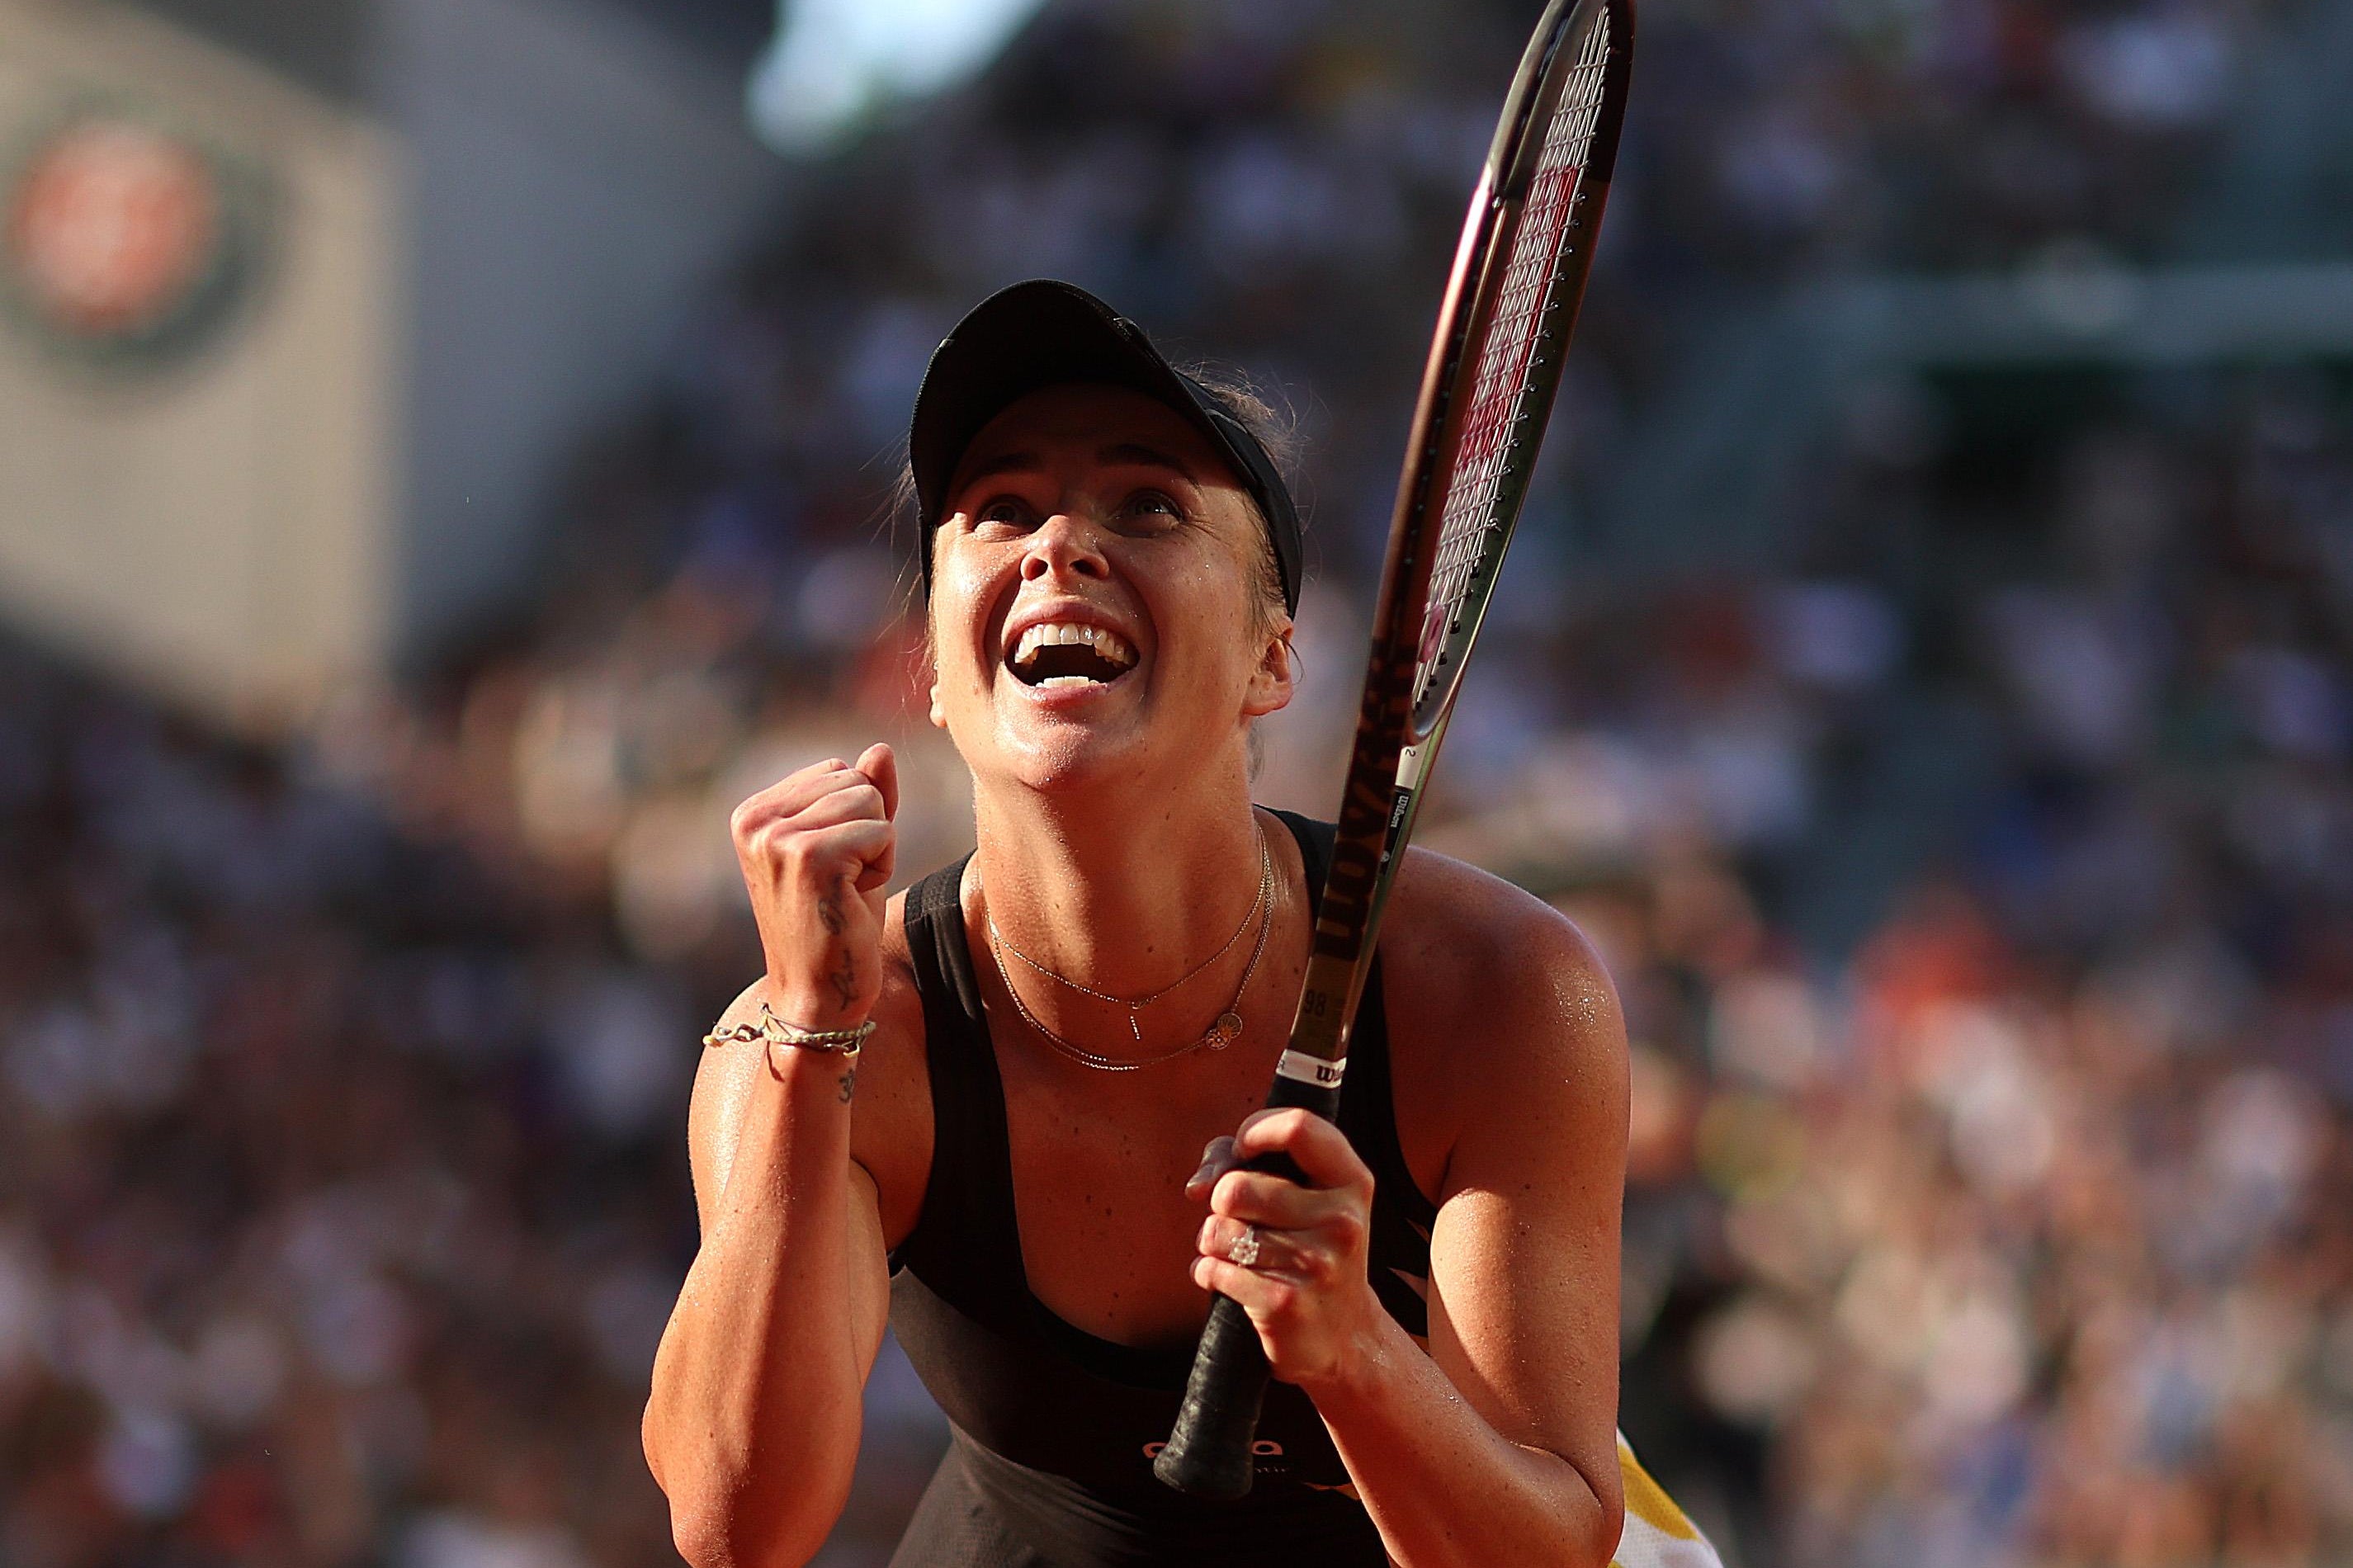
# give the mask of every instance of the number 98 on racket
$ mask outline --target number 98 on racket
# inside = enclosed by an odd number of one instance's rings
[[[1584,290],[1620,139],[1633,41],[1632,0],[1551,0],[1524,55],[1473,197],[1443,300],[1411,428],[1374,619],[1371,652],[1338,826],[1297,1013],[1268,1104],[1335,1115],[1351,1026],[1374,949],[1382,909],[1527,490]],[[1218,1500],[1243,1496],[1252,1482],[1251,1445],[1270,1370],[1255,1329],[1240,1305],[1220,1295],[1213,1303],[1172,1436],[1155,1461],[1155,1474],[1180,1492]]]

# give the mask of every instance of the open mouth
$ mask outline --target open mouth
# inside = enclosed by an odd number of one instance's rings
[[[1013,675],[1026,684],[1039,689],[1112,683],[1133,668],[1138,660],[1134,648],[1108,627],[1066,623],[1046,623],[1029,626],[1021,633],[1006,664]]]

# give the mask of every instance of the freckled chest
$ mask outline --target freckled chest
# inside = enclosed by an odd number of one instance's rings
[[[1185,1187],[1208,1140],[1229,1133],[1263,1101],[1272,1054],[1251,1047],[1135,1073],[1097,1073],[1037,1061],[1034,1050],[1018,1046],[997,1052],[1005,1088],[1016,1213],[1030,1291],[1053,1313],[1091,1334],[1129,1344],[1187,1342],[1198,1334],[1208,1299],[1190,1279],[1190,1268],[1206,1205],[1186,1197]],[[1274,1028],[1261,1006],[1250,1009],[1252,1041],[1264,1042]]]

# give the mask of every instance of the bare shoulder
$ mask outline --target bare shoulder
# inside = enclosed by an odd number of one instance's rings
[[[872,1016],[877,1027],[861,1048],[855,1082],[851,1159],[868,1173],[876,1187],[886,1241],[895,1247],[913,1227],[930,1167],[932,1123],[923,1009],[904,935],[902,891],[887,905],[882,940],[883,983]],[[756,1046],[723,1046],[704,1049],[696,1077],[689,1123],[690,1151],[698,1205],[706,1214],[725,1184],[745,1117],[765,1102],[758,1091],[766,1077],[765,1056]],[[717,1028],[757,1022],[763,987],[756,980],[742,991],[723,1015]]]
[[[1409,1163],[1427,1194],[1443,1195],[1465,1130],[1510,1127],[1519,1138],[1554,1132],[1582,1138],[1605,1134],[1612,1120],[1622,1143],[1626,1058],[1624,1027],[1616,992],[1594,946],[1567,917],[1514,885],[1455,859],[1409,847],[1380,939],[1398,1122]]]

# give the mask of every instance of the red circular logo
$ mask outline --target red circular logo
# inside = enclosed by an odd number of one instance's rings
[[[6,244],[23,294],[54,331],[90,341],[137,338],[167,322],[206,281],[219,251],[224,227],[222,194],[208,163],[189,145],[156,129],[116,117],[78,120],[52,135],[26,163],[6,213]]]

